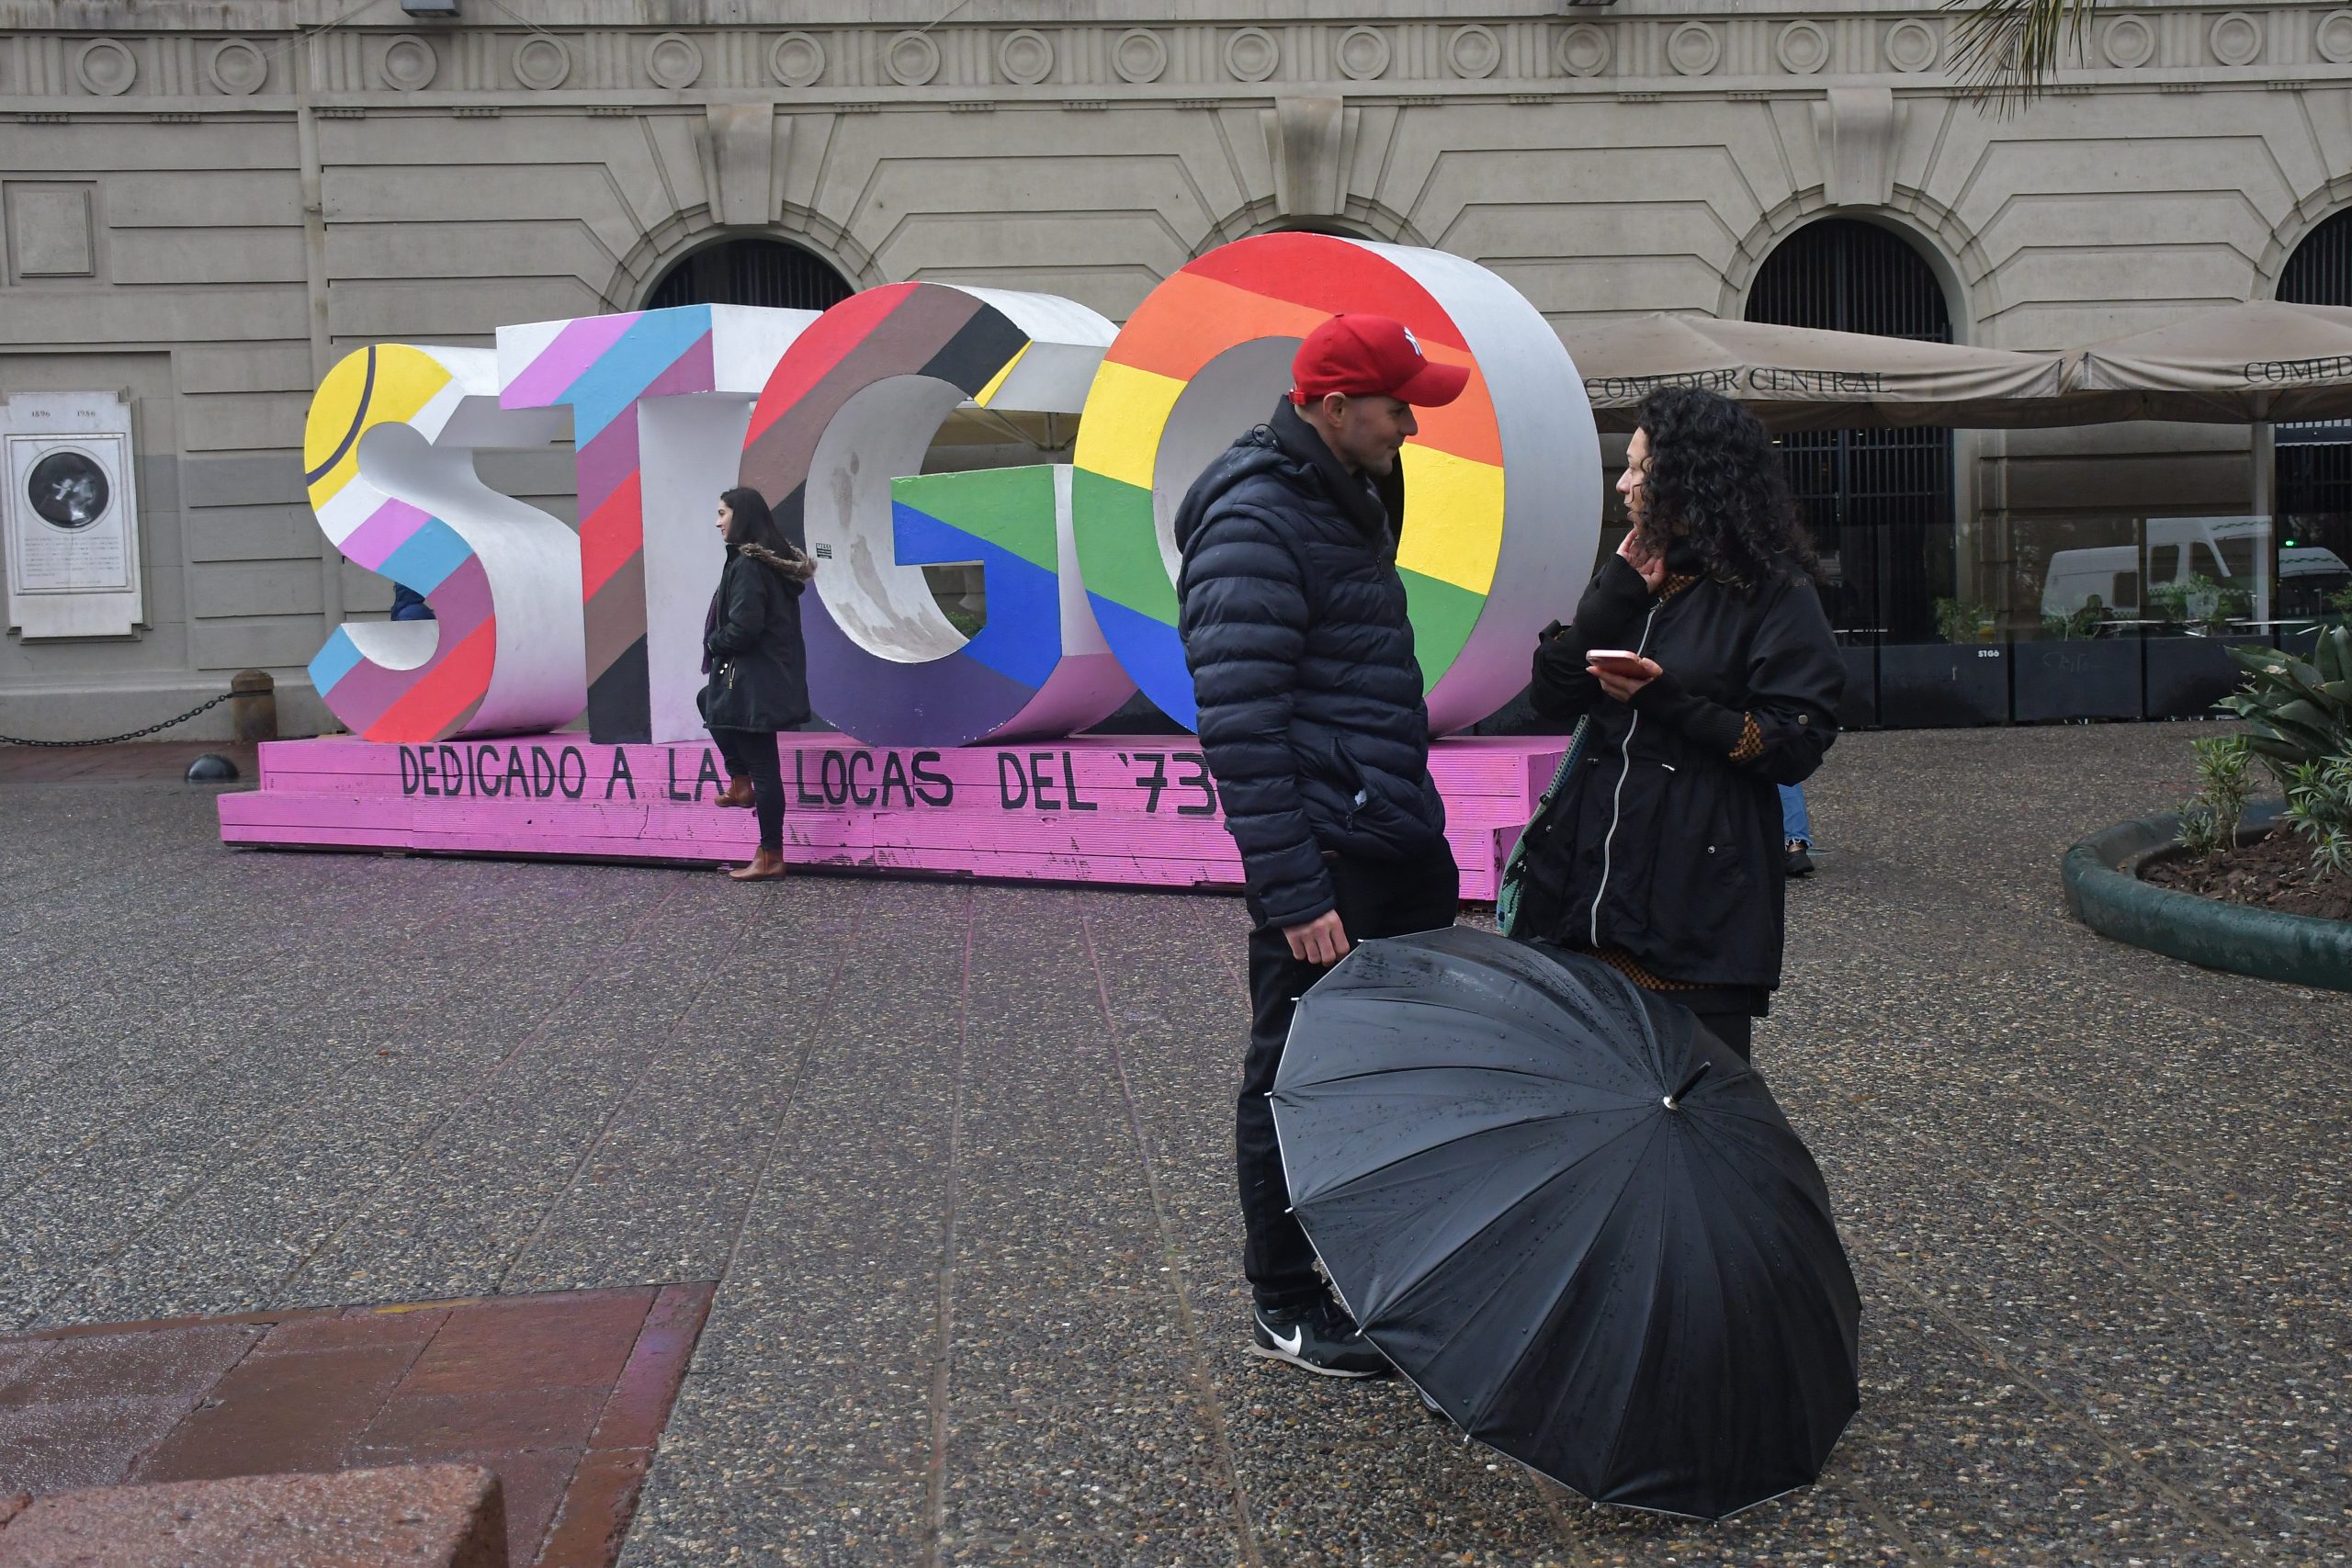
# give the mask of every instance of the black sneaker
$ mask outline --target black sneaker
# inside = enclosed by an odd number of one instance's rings
[[[1786,874],[1791,877],[1800,877],[1812,874],[1816,868],[1808,852],[1809,846],[1804,841],[1792,840],[1786,843]]]
[[[1280,1313],[1259,1308],[1254,1311],[1251,1354],[1283,1361],[1322,1376],[1362,1379],[1385,1375],[1393,1370],[1386,1359],[1363,1337],[1343,1308],[1328,1299]]]

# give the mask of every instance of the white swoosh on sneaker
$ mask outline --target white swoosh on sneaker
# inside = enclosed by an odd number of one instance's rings
[[[1269,1325],[1264,1324],[1262,1318],[1259,1321],[1275,1346],[1288,1355],[1296,1356],[1303,1346],[1304,1334],[1303,1327],[1294,1331],[1293,1335],[1286,1340]]]

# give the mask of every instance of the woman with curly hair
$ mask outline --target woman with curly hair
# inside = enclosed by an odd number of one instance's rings
[[[1645,400],[1618,486],[1632,528],[1617,553],[1594,575],[1570,624],[1546,628],[1534,655],[1531,700],[1542,715],[1585,721],[1574,761],[1529,829],[1513,935],[1595,954],[1639,984],[1681,1001],[1743,1058],[1781,972],[1785,861],[1777,786],[1812,774],[1834,739],[1844,670],[1809,573],[1815,560],[1796,517],[1778,455],[1754,416],[1716,394],[1669,388]]]

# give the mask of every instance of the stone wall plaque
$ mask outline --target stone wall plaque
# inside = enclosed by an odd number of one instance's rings
[[[28,637],[129,636],[142,615],[132,433],[128,404],[119,394],[105,392],[26,393],[10,398],[0,416],[6,488],[0,523],[5,528],[8,621]]]

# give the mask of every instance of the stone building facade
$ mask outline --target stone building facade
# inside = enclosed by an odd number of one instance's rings
[[[1738,316],[1774,251],[1826,216],[1895,231],[1935,276],[1957,341],[2011,347],[2064,346],[2157,323],[2205,304],[2271,297],[2297,246],[2352,200],[2352,11],[2318,4],[2106,4],[2055,92],[2019,113],[1985,113],[1956,90],[1948,14],[1907,0],[1634,0],[1569,6],[1537,0],[456,0],[455,14],[412,14],[385,0],[0,0],[0,391],[121,390],[136,419],[144,623],[130,637],[0,642],[0,731],[49,736],[129,727],[176,713],[250,665],[275,671],[289,731],[323,724],[302,668],[340,617],[385,610],[390,586],[335,559],[305,507],[299,446],[310,389],[344,353],[374,341],[487,344],[498,324],[639,308],[678,265],[714,242],[757,235],[802,246],[856,287],[919,277],[1056,291],[1123,319],[1155,282],[1208,247],[1274,226],[1318,226],[1469,255],[1514,283],[1555,323],[1658,309]],[[2265,513],[2272,504],[2268,435],[2243,429],[2140,425],[1953,438],[1950,590],[1991,602],[2034,519]],[[569,460],[558,452],[503,461],[492,480],[568,516]]]

